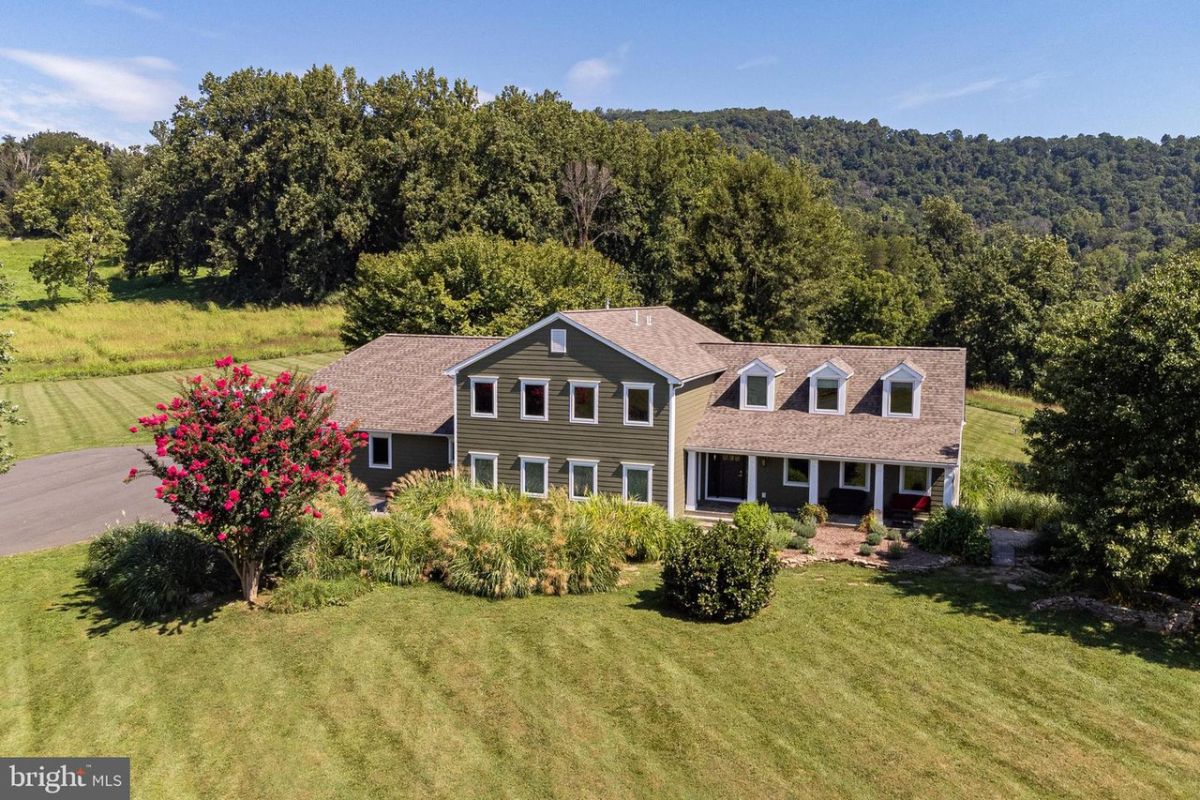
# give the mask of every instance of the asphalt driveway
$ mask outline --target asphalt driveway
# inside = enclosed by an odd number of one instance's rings
[[[141,519],[169,520],[173,518],[167,505],[154,497],[157,480],[145,476],[128,484],[122,483],[131,467],[144,465],[141,455],[133,447],[114,447],[55,454],[16,463],[9,472],[0,476],[0,556],[78,542],[93,537],[109,526]]]

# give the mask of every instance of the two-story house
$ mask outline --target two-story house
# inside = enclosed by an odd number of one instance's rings
[[[339,391],[338,416],[370,433],[368,447],[356,457],[352,473],[377,493],[409,470],[459,468],[475,482],[489,486],[506,485],[535,496],[559,485],[578,498],[599,492],[662,505],[673,515],[754,498],[785,509],[816,501],[876,510],[956,504],[965,393],[965,353],[962,349],[735,343],[669,307],[560,311],[507,338],[386,334],[318,372],[318,379]]]

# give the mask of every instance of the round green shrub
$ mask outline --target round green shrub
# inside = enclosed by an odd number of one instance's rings
[[[969,564],[986,565],[991,563],[991,546],[984,521],[978,513],[967,507],[959,506],[936,509],[922,528],[917,540],[922,549],[933,552],[959,556]]]
[[[194,537],[183,528],[148,522],[140,522],[108,531],[90,545],[87,560],[81,574],[112,610],[135,619],[152,619],[184,609],[192,603],[192,597],[199,593],[223,591],[232,587],[232,572],[215,548]]]
[[[869,556],[873,554],[874,548],[870,544],[863,542],[865,543],[860,544],[859,551],[859,555],[865,556]]]
[[[698,530],[671,548],[664,561],[662,575],[663,589],[668,599],[687,614],[700,619],[730,622],[752,617],[768,604],[774,592],[774,580],[780,566],[774,547],[762,533],[751,529],[719,522],[707,530]]]
[[[792,522],[791,529],[792,533],[796,536],[805,539],[810,539],[814,537],[816,533],[818,525],[814,520],[801,518],[803,519],[797,519]]]
[[[873,530],[866,535],[866,544],[873,546],[878,546],[883,540],[883,535],[876,531]]]

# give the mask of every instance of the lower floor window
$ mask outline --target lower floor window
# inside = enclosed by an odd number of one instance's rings
[[[543,457],[530,457],[522,456],[520,460],[520,466],[521,492],[526,495],[545,496],[547,492],[548,459]]]
[[[391,434],[371,434],[369,441],[369,466],[373,468],[380,468],[387,469],[391,468]]]
[[[842,483],[842,487],[866,489],[868,484],[868,474],[869,464],[862,462],[843,462]]]
[[[809,460],[805,458],[785,458],[785,465],[784,484],[795,486],[807,486],[809,482]]]
[[[651,499],[652,489],[652,466],[643,464],[624,464],[623,469],[623,497],[630,502],[649,503]]]
[[[575,499],[583,499],[596,493],[596,489],[598,465],[597,461],[581,460],[570,460],[569,464],[570,474],[570,498]]]
[[[926,467],[908,466],[901,466],[900,488],[902,493],[915,494],[927,494],[930,489],[930,469]]]
[[[496,484],[497,463],[498,455],[489,453],[485,454],[473,453],[470,456],[471,478],[473,485],[496,489]]]

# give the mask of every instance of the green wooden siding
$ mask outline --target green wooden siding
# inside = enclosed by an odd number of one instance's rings
[[[773,457],[759,457],[757,469],[757,489],[760,496],[765,492],[768,503],[773,507],[788,509],[797,508],[807,503],[809,496],[809,487],[786,486],[783,482],[784,459]]]
[[[392,457],[390,469],[368,467],[368,448],[359,448],[352,458],[350,469],[351,476],[364,483],[373,494],[380,494],[398,478],[410,472],[422,469],[428,469],[440,471],[448,469],[450,465],[450,443],[447,437],[441,436],[406,434],[391,434]]]
[[[470,452],[498,453],[497,475],[499,483],[516,488],[520,487],[519,462],[520,455],[549,457],[549,485],[568,487],[568,460],[574,458],[599,460],[597,488],[600,493],[622,494],[622,461],[653,464],[652,501],[661,505],[667,504],[669,399],[667,380],[622,353],[565,323],[546,324],[462,370],[456,378],[457,463],[468,467]],[[626,426],[623,422],[623,381],[653,384],[653,426]],[[598,424],[570,423],[569,418],[569,382],[573,379],[598,381]],[[548,421],[520,420],[520,378],[549,379]],[[497,377],[497,419],[470,417],[470,380],[472,376]],[[550,327],[567,329],[567,351],[563,354],[549,353]]]
[[[676,514],[682,514],[686,503],[686,477],[687,459],[684,450],[684,444],[707,407],[713,384],[717,376],[715,374],[690,381],[677,389],[675,409],[675,456],[676,460],[674,505]]]

